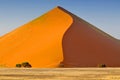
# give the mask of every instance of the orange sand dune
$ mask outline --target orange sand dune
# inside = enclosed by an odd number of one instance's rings
[[[3,64],[10,67],[14,67],[16,65],[14,64],[20,63],[26,61],[30,62],[30,64],[34,67],[54,67],[58,66],[59,63],[63,60],[62,43],[62,38],[65,32],[72,23],[72,19],[68,14],[61,10],[57,7],[52,10],[34,20],[24,25],[9,33],[4,36],[0,39],[0,64]]]
[[[99,64],[105,64],[108,66],[116,67],[120,67],[120,42],[116,39],[112,37],[104,32],[80,18],[60,7],[57,7],[47,13],[28,23],[5,35],[0,38],[0,63],[1,65],[5,65],[9,67],[14,67],[16,63],[26,62],[26,61],[30,63],[33,67],[57,67],[62,61],[66,68],[67,67],[94,67],[98,65]]]

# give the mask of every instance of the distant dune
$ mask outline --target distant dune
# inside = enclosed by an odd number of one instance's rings
[[[114,38],[102,31],[80,18],[74,15],[61,7],[58,6],[43,15],[16,29],[5,35],[0,38],[0,63],[9,67],[15,67],[16,63],[26,62],[26,61],[30,63],[33,67],[39,67],[43,68],[50,67],[58,67],[61,62],[63,62],[64,66],[67,67],[94,67],[98,65],[99,64],[105,64],[108,66],[116,67],[120,66],[119,60],[120,54],[120,44],[117,39]]]

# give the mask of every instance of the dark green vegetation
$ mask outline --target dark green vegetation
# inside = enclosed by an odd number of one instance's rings
[[[99,64],[98,67],[106,67],[106,64]]]
[[[19,68],[23,66],[20,64],[16,64],[16,67],[20,67]]]
[[[16,67],[21,68],[19,67],[30,68],[32,67],[30,63],[28,62],[24,62],[20,64],[16,64]]]

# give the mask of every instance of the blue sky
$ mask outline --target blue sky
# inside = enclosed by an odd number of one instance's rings
[[[50,10],[56,6],[61,6],[71,12],[82,18],[92,24],[109,34],[116,38],[120,39],[120,0],[0,0],[0,36],[1,36],[22,25],[40,16]]]

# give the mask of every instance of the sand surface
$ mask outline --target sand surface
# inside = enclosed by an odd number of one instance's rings
[[[29,69],[21,68],[20,69],[16,68],[1,68],[0,71],[0,80],[120,80],[120,68],[56,68],[48,69],[50,68],[45,69],[35,68],[31,69],[33,68]]]
[[[31,66],[33,67],[40,67],[44,68],[57,67],[61,61],[63,61],[62,41],[62,38],[64,34],[69,27],[72,23],[72,17],[70,17],[70,15],[66,13],[57,7],[51,10],[39,17],[25,24],[24,25],[19,27],[5,35],[0,38],[0,64],[2,65],[6,64],[6,66],[10,67],[14,67],[17,63],[28,62],[33,65]],[[39,64],[38,62],[39,60]]]

